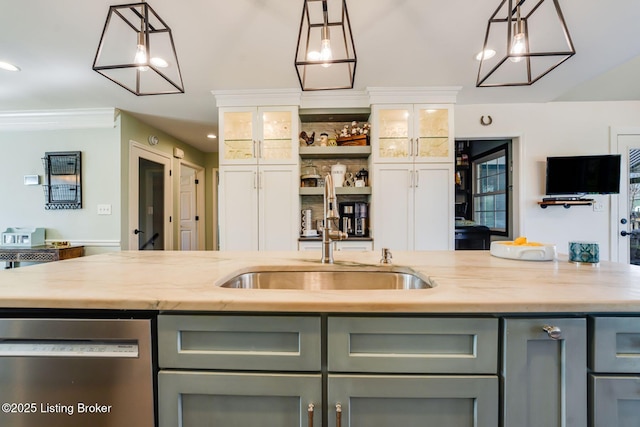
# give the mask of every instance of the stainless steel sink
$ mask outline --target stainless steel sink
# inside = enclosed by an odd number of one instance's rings
[[[428,278],[423,278],[411,269],[405,268],[381,269],[321,269],[279,270],[275,271],[267,270],[245,272],[234,277],[219,286],[227,288],[252,289],[280,289],[303,290],[404,290],[427,289],[434,287]]]

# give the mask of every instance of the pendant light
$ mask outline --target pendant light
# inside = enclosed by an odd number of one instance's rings
[[[479,54],[478,58],[480,62],[476,85],[478,87],[519,86],[533,84],[575,54],[575,50],[558,0],[503,0],[488,21],[482,52],[496,51],[494,56]]]
[[[303,9],[297,46],[295,64],[301,88],[306,91],[336,89],[348,89],[353,88],[357,60],[346,3],[346,0],[304,0]]]
[[[138,96],[179,93],[184,93],[183,82],[171,30],[166,24],[146,2],[110,6],[108,14],[93,64],[93,69],[115,83]]]

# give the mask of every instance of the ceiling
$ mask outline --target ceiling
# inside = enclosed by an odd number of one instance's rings
[[[152,0],[148,2],[172,30],[186,93],[136,97],[91,69],[109,5],[127,3],[102,0],[0,0],[0,60],[20,66],[21,72],[0,71],[0,113],[10,111],[112,107],[126,111],[169,134],[205,152],[217,151],[217,141],[206,138],[206,134],[217,131],[217,111],[212,90],[299,88],[294,61],[303,0],[243,0],[223,1],[201,0]],[[501,88],[475,88],[479,63],[473,58],[482,48],[488,18],[498,6],[499,0],[347,0],[358,60],[354,89],[363,90],[368,87],[461,86],[457,104],[571,101],[640,100],[640,0],[559,0],[577,54],[532,86]]]

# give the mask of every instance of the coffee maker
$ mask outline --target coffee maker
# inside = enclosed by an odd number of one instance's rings
[[[367,204],[362,202],[341,202],[339,206],[340,221],[339,225],[340,231],[346,232],[350,236],[364,237],[368,235],[367,220]]]

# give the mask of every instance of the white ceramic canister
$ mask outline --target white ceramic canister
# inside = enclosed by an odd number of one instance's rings
[[[337,187],[342,187],[345,178],[346,170],[346,165],[340,164],[341,163],[337,163],[331,166],[331,174],[334,182],[334,186]]]

